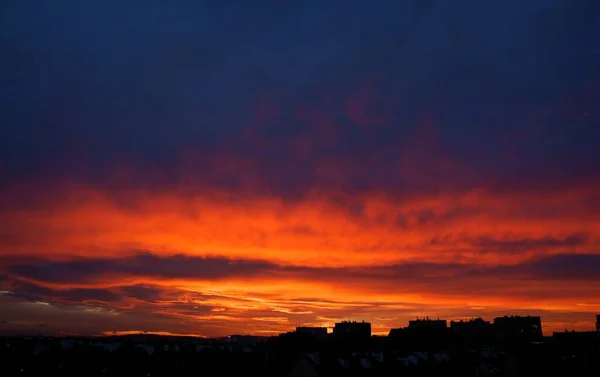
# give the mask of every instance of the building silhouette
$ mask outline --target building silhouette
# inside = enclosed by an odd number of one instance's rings
[[[410,320],[408,327],[410,329],[420,330],[437,331],[444,331],[447,327],[447,321],[438,319],[437,320],[429,319],[429,317],[425,317],[427,318],[421,319],[417,318],[416,320]]]
[[[434,320],[427,318],[413,320],[409,321],[408,327],[404,328],[391,329],[388,335],[389,340],[395,347],[402,348],[410,347],[422,350],[427,350],[442,349],[447,346],[450,340],[450,333],[445,320],[438,319]]]
[[[360,338],[367,339],[371,337],[371,323],[362,321],[363,322],[351,321],[343,321],[335,324],[333,331],[334,336],[350,336]]]
[[[298,326],[300,327],[296,327],[295,333],[299,334],[313,337],[318,340],[324,340],[327,336],[327,328],[325,327],[316,327],[302,326]]]
[[[541,322],[541,318],[538,316],[527,316],[523,317],[519,316],[506,316],[494,318],[494,330],[497,343],[501,346],[508,347],[524,346],[534,343],[539,343],[543,341],[543,336]]]
[[[362,321],[363,322],[351,321],[341,321],[343,322],[336,323],[333,330],[333,337],[338,347],[346,351],[365,351],[370,349],[371,345],[371,323]]]
[[[492,345],[494,340],[494,327],[491,323],[486,321],[481,318],[478,318],[467,321],[451,321],[450,326],[452,333],[454,343],[458,346],[465,349],[478,349]]]
[[[210,339],[206,338],[146,335],[115,336],[102,338],[25,336],[0,337],[0,354],[2,358],[2,376],[37,376],[47,374],[57,374],[65,376],[146,376],[201,375],[210,370],[217,370],[224,375],[257,375],[267,377],[298,376],[361,376],[365,377],[408,376],[545,376],[600,376],[600,338],[597,330],[556,332],[541,342],[536,341],[541,331],[541,320],[537,317],[503,317],[494,319],[494,325],[480,318],[464,321],[452,321],[446,327],[441,320],[418,319],[404,328],[391,330],[389,337],[371,336],[370,324],[363,322],[340,322],[334,334],[328,334],[324,340],[317,340],[315,335],[324,333],[326,329],[315,327],[298,327],[293,331],[272,337],[232,336]],[[495,334],[496,325],[506,336],[501,340],[510,346],[498,346],[493,335],[490,344],[477,346],[480,334]],[[396,333],[402,335],[401,343],[394,342]]]

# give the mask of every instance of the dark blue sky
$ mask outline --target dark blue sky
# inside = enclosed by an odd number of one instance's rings
[[[164,172],[167,181],[180,179],[174,171],[182,164],[182,151],[192,151],[204,162],[218,154],[235,154],[257,161],[257,177],[274,181],[289,180],[289,166],[297,166],[296,183],[319,184],[314,172],[322,158],[336,158],[364,173],[356,174],[356,181],[382,183],[375,171],[393,169],[393,157],[384,154],[368,167],[360,167],[367,156],[404,148],[424,118],[432,118],[438,144],[423,140],[429,151],[412,151],[429,159],[433,149],[454,159],[469,172],[471,182],[492,172],[523,175],[597,174],[600,89],[600,6],[594,1],[508,1],[498,2],[425,0],[421,1],[315,1],[284,5],[276,1],[242,2],[236,1],[126,2],[36,2],[4,1],[0,25],[0,70],[2,109],[0,116],[0,149],[4,183],[58,174],[98,183],[120,164]],[[303,121],[297,113],[310,106],[335,123],[335,138],[327,140],[314,118]],[[244,134],[249,123],[256,122],[261,104],[278,109],[278,114],[262,124],[260,136]],[[318,144],[306,159],[289,152],[289,145],[301,134]],[[343,104],[357,97],[373,116],[360,125]],[[383,125],[372,120],[379,115]],[[258,146],[256,137],[267,142]]]

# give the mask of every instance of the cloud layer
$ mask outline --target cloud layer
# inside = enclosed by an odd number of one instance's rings
[[[598,274],[600,259],[598,254],[567,254],[542,257],[512,265],[488,265],[465,263],[442,263],[410,262],[380,266],[322,267],[285,266],[264,262],[178,255],[162,256],[139,252],[126,257],[88,258],[79,257],[75,260],[51,260],[42,258],[3,260],[4,272],[0,284],[4,292],[3,300],[34,303],[42,310],[77,310],[96,315],[94,325],[85,332],[120,331],[167,331],[215,336],[227,332],[282,332],[299,323],[330,326],[337,320],[348,318],[370,318],[377,332],[387,332],[390,326],[397,326],[417,315],[438,315],[452,319],[484,315],[488,317],[505,313],[543,313],[555,318],[546,322],[546,331],[576,326],[590,326],[593,312],[598,310]],[[125,321],[135,315],[135,329],[125,327],[121,320]]]
[[[358,2],[317,2],[310,7],[204,5],[125,7],[121,3],[41,5],[35,9],[15,3],[5,7],[0,24],[0,97],[5,104],[0,117],[0,332],[47,332],[106,333],[141,330],[212,336],[239,333],[271,334],[302,324],[328,325],[343,318],[372,320],[375,331],[384,333],[418,315],[458,318],[519,313],[542,314],[546,331],[589,327],[600,308],[598,284],[600,265],[600,155],[595,141],[600,137],[600,63],[596,42],[600,23],[592,16],[600,13],[596,1],[540,1],[487,4],[472,0],[459,5],[416,0],[407,2],[384,1],[366,8]]]

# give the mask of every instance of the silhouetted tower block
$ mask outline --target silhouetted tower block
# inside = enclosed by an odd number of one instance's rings
[[[410,321],[408,327],[397,329],[392,329],[388,336],[391,342],[396,349],[408,351],[415,351],[441,349],[445,348],[449,344],[450,338],[450,333],[445,320],[433,320],[427,318],[423,319],[418,319]]]
[[[447,327],[447,321],[438,319],[437,320],[429,319],[428,317],[424,319],[418,319],[409,321],[408,329],[413,329],[433,331],[444,331]]]
[[[525,345],[537,342],[542,342],[543,338],[541,319],[539,316],[528,316],[524,317],[518,316],[506,316],[504,317],[499,317],[494,319],[494,330],[497,340],[500,345],[509,347],[521,345]]]
[[[296,327],[296,333],[312,337],[318,340],[324,340],[327,336],[327,328],[325,327],[315,327],[299,326],[301,327]]]
[[[371,338],[371,325],[369,322],[343,321],[339,323],[336,323],[333,332],[334,336],[346,335],[350,335],[359,337],[364,338]]]
[[[371,338],[371,325],[369,322],[343,321],[335,324],[333,331],[334,338],[338,346],[353,350],[369,349]]]
[[[600,314],[596,315],[596,330],[599,334],[600,332]]]
[[[470,349],[475,348],[475,349],[489,346],[493,344],[493,325],[489,322],[485,321],[481,318],[477,318],[469,321],[451,321],[450,327],[456,344],[465,348]]]

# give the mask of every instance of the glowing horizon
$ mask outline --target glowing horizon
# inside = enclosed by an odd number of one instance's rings
[[[59,312],[62,304],[102,308],[97,314],[110,310],[105,319],[107,327],[117,317],[148,312],[165,319],[144,332],[193,333],[202,336],[221,336],[237,333],[279,333],[292,329],[297,324],[331,327],[334,322],[350,317],[372,321],[374,334],[382,334],[416,316],[427,315],[449,320],[517,313],[542,315],[545,334],[567,328],[590,329],[600,305],[597,300],[599,289],[589,284],[585,264],[597,259],[594,249],[600,224],[586,208],[573,205],[586,199],[561,189],[562,202],[536,197],[526,202],[530,209],[570,208],[558,221],[534,215],[512,220],[510,213],[525,208],[516,200],[521,194],[495,197],[483,190],[405,202],[365,195],[348,201],[354,206],[360,201],[362,210],[358,212],[333,203],[324,195],[288,203],[274,197],[241,203],[164,193],[157,195],[127,192],[127,208],[119,206],[113,192],[112,196],[74,186],[73,199],[64,194],[68,186],[61,185],[62,201],[37,202],[36,209],[4,211],[4,229],[9,229],[18,243],[3,245],[1,258],[5,267],[4,291],[11,291],[16,283],[16,295],[35,296],[37,302],[48,302]],[[569,216],[590,216],[590,221],[561,225]],[[447,216],[469,205],[468,216]],[[98,334],[132,330],[122,328],[98,330]],[[427,212],[425,222],[418,217]]]

